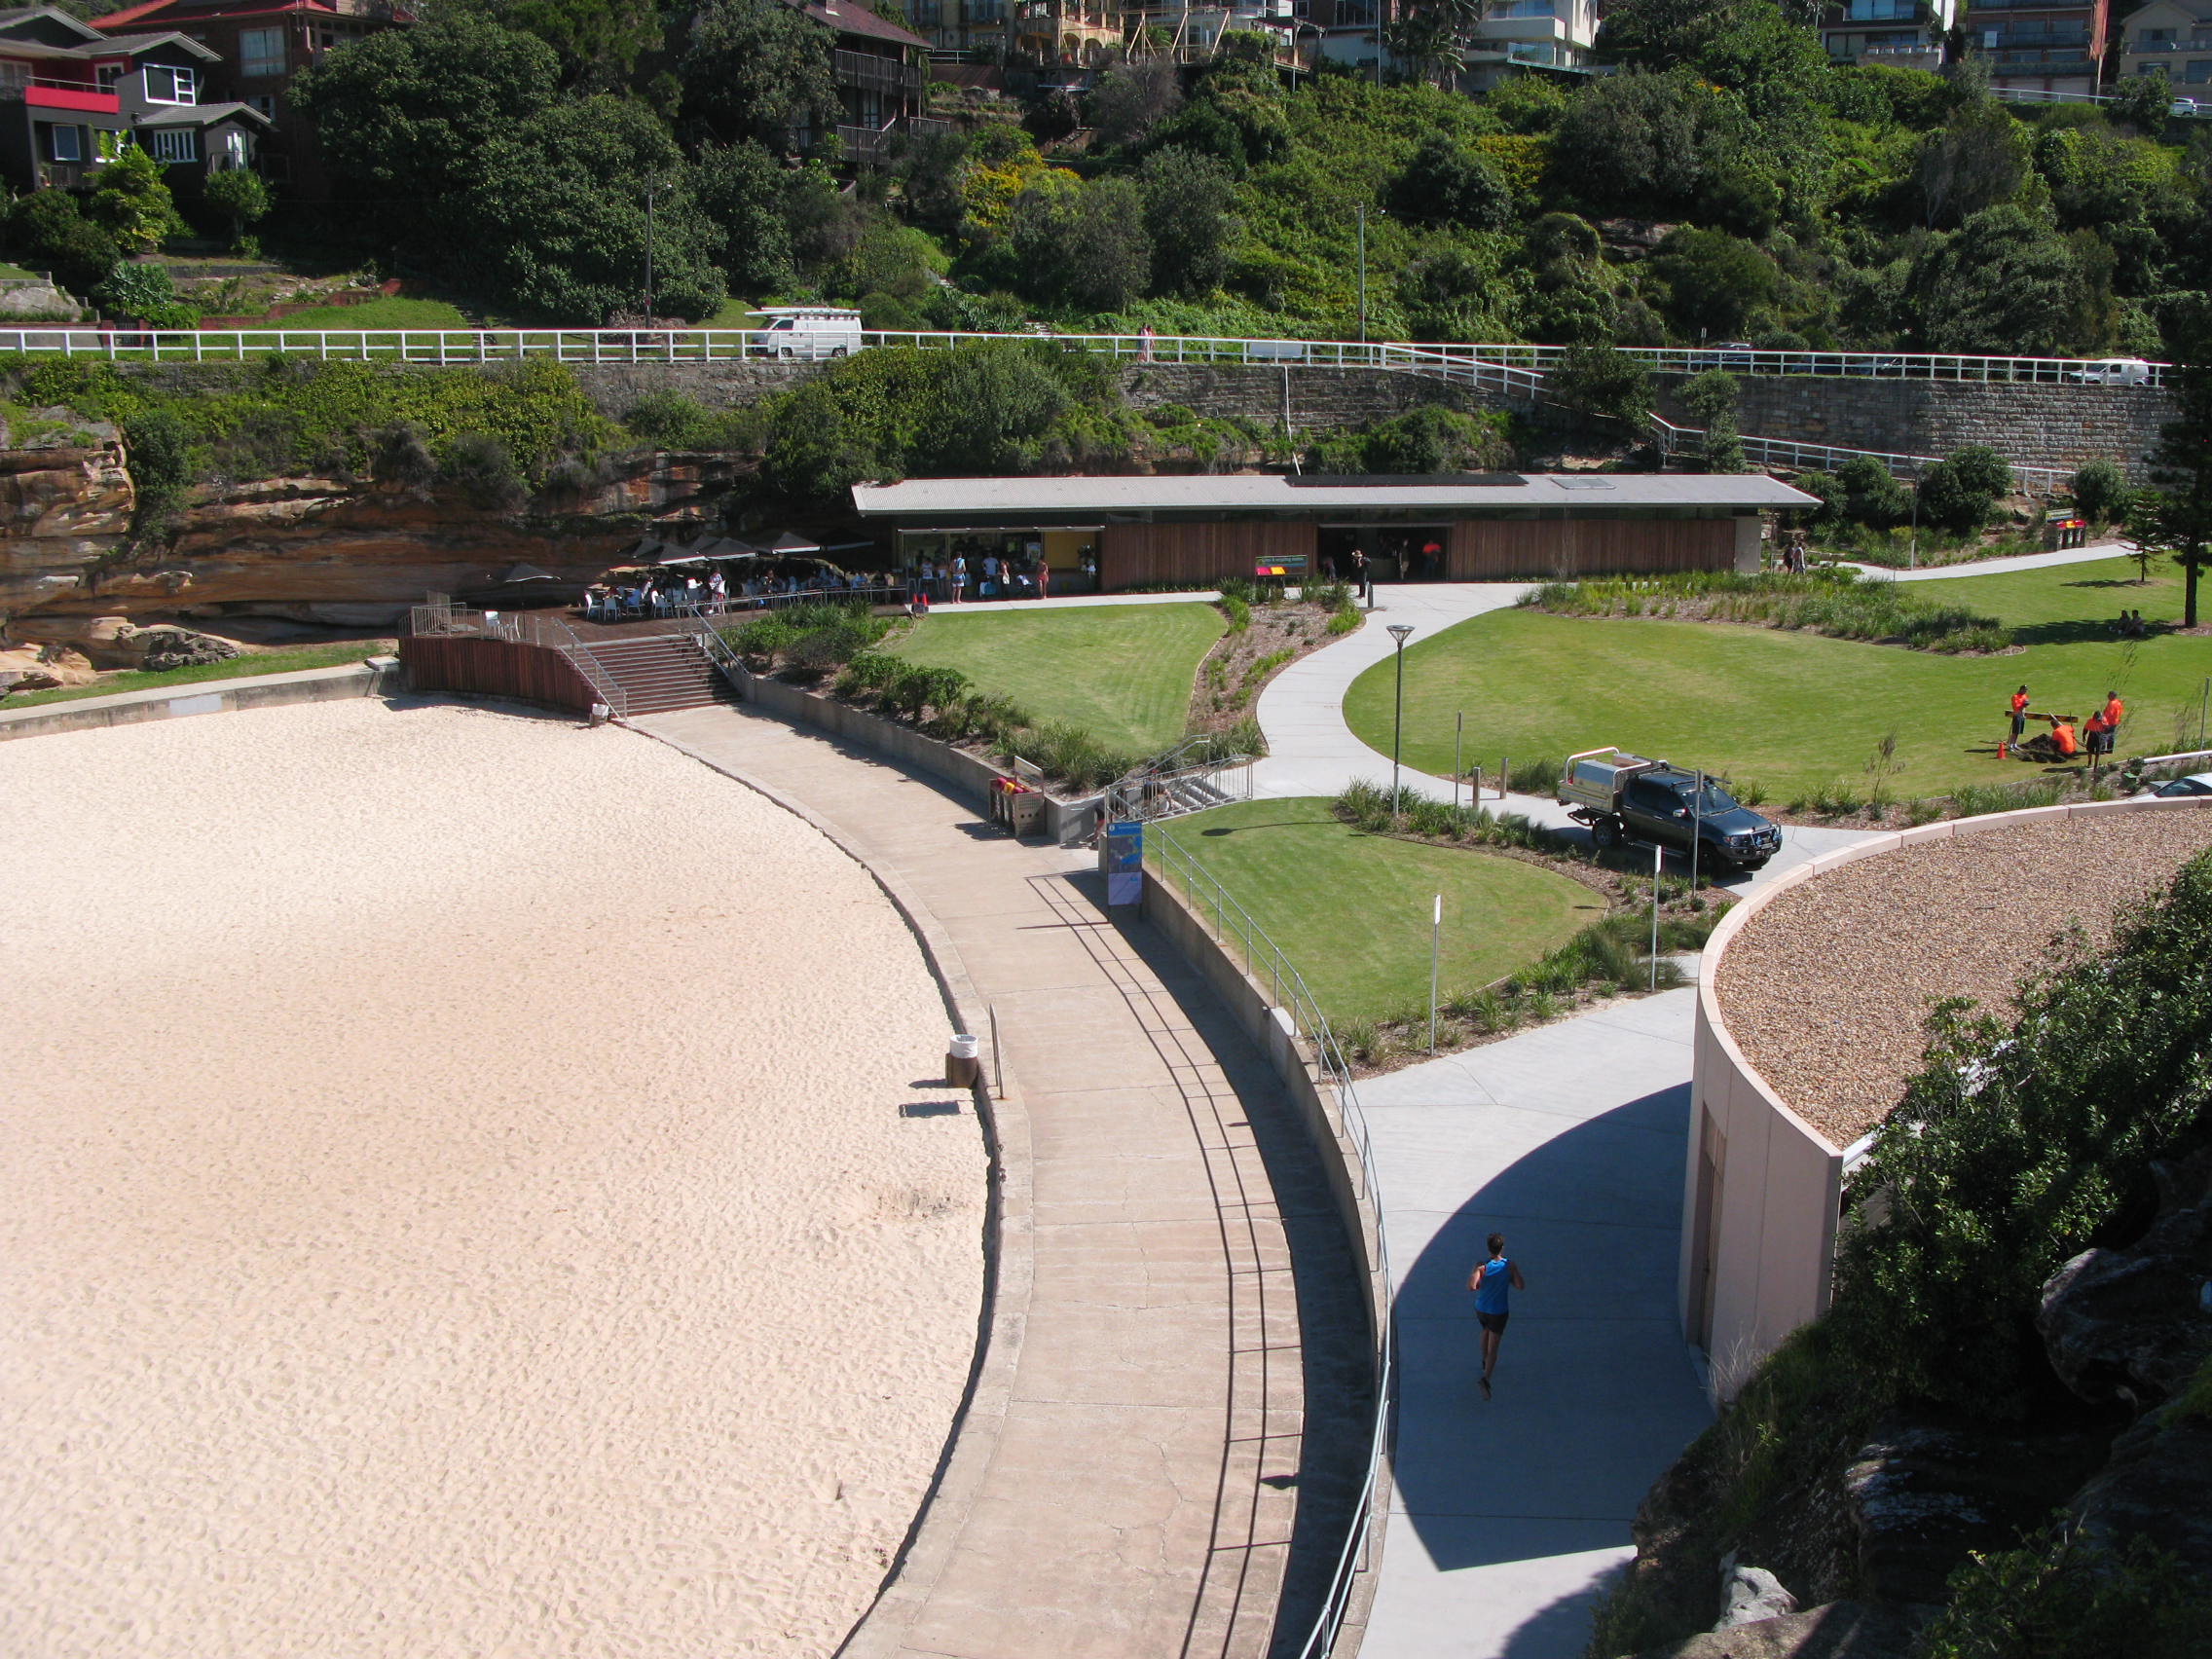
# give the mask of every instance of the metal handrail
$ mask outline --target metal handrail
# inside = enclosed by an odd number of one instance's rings
[[[624,719],[628,715],[626,695],[564,618],[532,612],[533,643],[557,651],[586,680],[613,718]]]
[[[294,329],[166,330],[78,326],[0,328],[0,352],[166,361],[245,361],[276,350],[334,360],[378,360],[455,365],[534,358],[587,363],[774,359],[787,350],[828,358],[856,349],[850,334],[808,342],[741,328],[408,329],[307,330]],[[1542,344],[1366,342],[1274,338],[869,330],[858,334],[858,347],[900,346],[939,350],[979,341],[1011,339],[1054,342],[1113,357],[1164,364],[1240,364],[1396,370],[1477,381],[1518,369],[1530,378],[1556,363],[1567,348]],[[1713,366],[1754,376],[1888,378],[1990,384],[2102,384],[2088,379],[2087,359],[1969,354],[1789,350],[1708,346],[1696,348],[1622,348],[1623,353],[1655,373],[1693,374]],[[2159,387],[2168,363],[2152,361],[2141,386]]]
[[[1146,836],[1146,853],[1163,877],[1180,886],[1201,927],[1207,926],[1206,908],[1209,898],[1215,914],[1210,932],[1228,949],[1241,940],[1243,970],[1256,985],[1272,984],[1274,1006],[1290,1015],[1295,1036],[1303,1039],[1323,1082],[1324,1114],[1329,1091],[1336,1095],[1336,1132],[1357,1157],[1361,1191],[1373,1216],[1372,1271],[1377,1320],[1375,1366],[1376,1408],[1366,1474],[1322,1608],[1300,1650],[1300,1659],[1327,1659],[1340,1633],[1375,1529],[1377,1497],[1388,1446],[1396,1375],[1393,1280],[1369,1128],[1357,1099],[1350,1069],[1321,1009],[1296,967],[1248,911],[1164,830]]]
[[[1910,477],[1917,482],[1926,468],[1941,463],[1943,458],[1888,452],[1875,452],[1839,446],[1739,434],[1747,458],[1768,466],[1796,471],[1807,470],[1808,466],[1828,471],[1842,461],[1864,458],[1878,461],[1895,476]],[[1647,418],[1662,439],[1662,452],[1672,454],[1677,448],[1703,454],[1707,434],[1705,429],[1676,425],[1654,413]],[[2029,494],[2049,495],[2060,491],[2071,474],[2065,469],[2039,467],[2008,462],[2020,487]]]

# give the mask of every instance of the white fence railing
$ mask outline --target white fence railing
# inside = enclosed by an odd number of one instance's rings
[[[1851,460],[1869,459],[1881,463],[1894,477],[1908,478],[1917,483],[1925,471],[1945,458],[1865,450],[1744,434],[1740,436],[1746,460],[1755,465],[1788,472],[1829,471]],[[2009,462],[2016,486],[2026,495],[2050,496],[2072,489],[2069,469],[2028,466]],[[1676,425],[1655,415],[1648,417],[1665,454],[1703,453],[1706,435],[1703,429]]]
[[[1405,343],[1178,336],[880,331],[778,340],[760,330],[712,328],[514,329],[324,329],[153,330],[104,326],[0,328],[0,352],[166,362],[248,361],[277,352],[332,359],[457,365],[535,359],[585,364],[819,360],[881,345],[939,350],[993,339],[1048,340],[1120,359],[1162,363],[1390,370],[1457,379],[1526,394],[1566,350],[1564,347],[1514,343]],[[1994,384],[2106,385],[2108,372],[2076,358],[1783,350],[1716,346],[1693,348],[1624,348],[1624,351],[1658,374],[1692,374],[1714,367],[1742,375],[1901,379]],[[2158,387],[2166,364],[2150,363],[2141,368],[2139,385]]]
[[[1371,1215],[1376,1334],[1374,1363],[1375,1412],[1365,1476],[1320,1611],[1296,1651],[1301,1659],[1325,1659],[1332,1651],[1376,1533],[1382,1471],[1389,1444],[1395,1386],[1394,1288],[1370,1132],[1357,1099],[1347,1061],[1301,974],[1248,911],[1161,826],[1146,833],[1146,855],[1160,875],[1181,890],[1201,926],[1207,925],[1233,960],[1240,953],[1245,974],[1256,983],[1272,988],[1273,1007],[1287,1012],[1336,1105],[1335,1130],[1357,1161],[1361,1192]],[[1274,1651],[1291,1651],[1278,1641]]]

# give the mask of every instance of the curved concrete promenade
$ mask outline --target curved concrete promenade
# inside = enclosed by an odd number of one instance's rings
[[[638,727],[806,812],[879,874],[920,927],[948,981],[997,1015],[1009,1095],[999,1106],[1001,1214],[994,1302],[973,1397],[936,1491],[880,1603],[845,1646],[849,1655],[1009,1659],[1296,1654],[1336,1554],[1365,1442],[1359,1421],[1340,1419],[1349,1392],[1309,1381],[1365,1373],[1356,1281],[1321,1175],[1273,1075],[1188,967],[1140,922],[1107,917],[1095,903],[1089,855],[1014,843],[945,793],[871,756],[738,709],[716,707],[642,719]]]

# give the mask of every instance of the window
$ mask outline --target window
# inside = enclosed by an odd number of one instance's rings
[[[128,74],[128,66],[124,64],[109,63],[97,65],[95,69],[95,82],[102,92],[115,92],[119,84]]]
[[[2189,85],[2203,85],[2212,82],[2212,59],[2196,59],[2187,64],[2184,79]]]
[[[283,74],[286,67],[284,32],[281,28],[240,29],[238,36],[239,72],[244,77],[264,77]]]
[[[1556,16],[1554,0],[1501,0],[1491,8],[1489,16],[1496,18],[1543,18]]]
[[[72,126],[55,126],[50,128],[49,152],[51,161],[70,163],[79,162],[84,159],[83,129]]]
[[[278,101],[276,94],[258,94],[244,100],[249,106],[273,121],[276,118]]]
[[[149,64],[144,70],[145,96],[148,103],[189,105],[197,103],[196,72],[192,69]]]
[[[145,134],[148,151],[155,160],[166,163],[190,163],[199,160],[198,134],[195,129],[153,129]]]
[[[18,90],[27,87],[30,79],[30,65],[18,60],[0,60],[0,88]]]

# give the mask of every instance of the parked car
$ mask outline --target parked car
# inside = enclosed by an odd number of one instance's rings
[[[766,327],[750,333],[749,346],[766,355],[787,358],[815,359],[845,356],[864,348],[861,316],[858,311],[829,308],[765,308],[761,313],[771,319]]]
[[[2198,100],[2188,98],[2176,98],[2169,103],[2169,116],[2191,118],[2202,114],[2206,106]]]
[[[1756,348],[1750,342],[1728,342],[1724,341],[1703,346],[1688,360],[1688,367],[1693,373],[1714,369],[1749,369],[1752,366]]]
[[[2177,778],[2152,787],[2148,793],[2161,796],[2197,796],[2212,795],[2212,773],[2201,773]]]
[[[1781,830],[1762,816],[1739,803],[1714,780],[1684,768],[1606,748],[1569,756],[1563,773],[1558,794],[1575,820],[1588,826],[1597,846],[1610,848],[1629,838],[1654,843],[1686,853],[1695,842],[1704,861],[1750,870],[1761,867],[1781,849]]]
[[[2068,372],[2067,378],[2078,385],[2139,386],[2151,384],[2153,376],[2152,365],[2141,358],[2112,358],[2086,362]]]
[[[1902,358],[1891,356],[1861,355],[1846,356],[1843,360],[1842,373],[1848,376],[1874,377],[1903,376],[1906,366]]]

